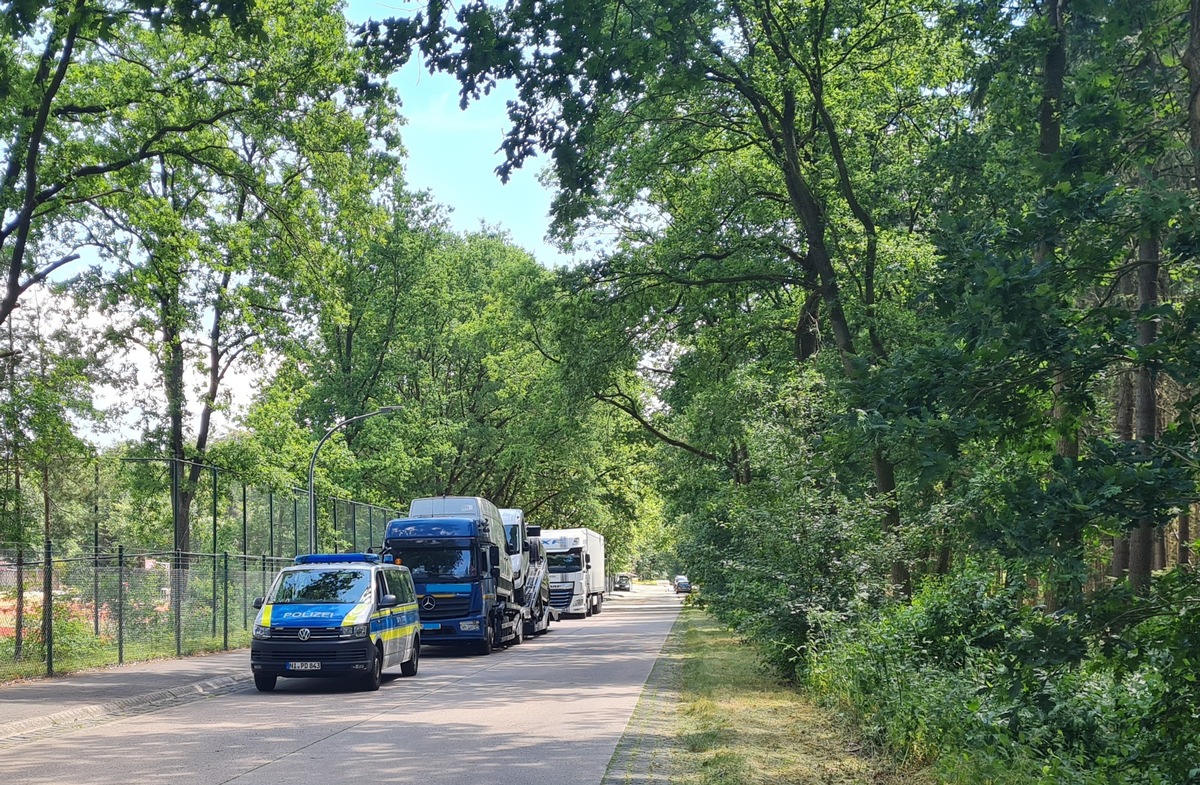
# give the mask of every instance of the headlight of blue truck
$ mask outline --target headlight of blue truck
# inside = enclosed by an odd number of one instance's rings
[[[461,630],[465,632],[474,631],[478,631],[480,628],[480,621],[464,621],[459,624]]]
[[[253,638],[258,639],[269,639],[271,636],[271,629],[269,626],[255,625],[253,632]]]
[[[345,638],[353,637],[354,638],[363,638],[368,636],[370,624],[368,623],[347,626],[341,628],[340,637]]]

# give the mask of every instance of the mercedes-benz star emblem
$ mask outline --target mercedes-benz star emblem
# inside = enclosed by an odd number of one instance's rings
[[[435,598],[431,595],[427,595],[422,602],[422,608],[425,610],[432,610],[436,606],[436,602]]]
[[[297,636],[300,641],[305,641],[309,640],[311,633],[310,628],[301,628],[299,631]]]

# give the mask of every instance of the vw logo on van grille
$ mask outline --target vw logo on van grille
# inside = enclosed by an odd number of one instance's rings
[[[427,595],[423,600],[421,606],[425,610],[433,610],[437,603],[435,598],[431,595]]]
[[[298,631],[297,638],[301,641],[308,641],[310,637],[311,633],[310,628],[302,628]]]

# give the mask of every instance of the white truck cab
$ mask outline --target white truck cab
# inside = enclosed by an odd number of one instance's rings
[[[564,613],[585,617],[601,613],[606,589],[604,536],[585,527],[559,530],[542,530],[541,541],[545,547],[551,581],[550,588],[552,605]]]

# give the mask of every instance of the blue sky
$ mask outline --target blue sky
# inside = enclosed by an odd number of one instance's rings
[[[539,184],[537,174],[545,159],[534,159],[502,185],[494,171],[504,158],[498,151],[507,125],[506,101],[516,94],[511,85],[504,84],[464,111],[459,108],[458,81],[444,74],[431,75],[415,57],[390,80],[403,101],[402,112],[407,121],[401,135],[407,151],[405,177],[412,190],[429,190],[437,202],[452,210],[449,222],[458,233],[478,230],[483,224],[509,232],[514,243],[526,249],[544,266],[559,266],[571,260],[545,241],[551,193]],[[345,13],[351,23],[412,14],[413,3],[372,0],[349,0]]]

